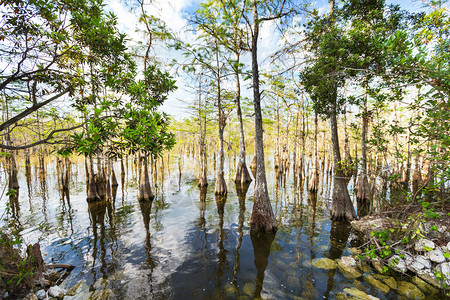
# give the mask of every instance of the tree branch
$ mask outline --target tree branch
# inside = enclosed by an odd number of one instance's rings
[[[0,132],[7,128],[18,121],[24,118],[35,111],[53,101],[61,97],[67,93],[70,92],[71,88],[67,88],[67,89],[60,93],[54,96],[49,99],[35,105],[33,105],[14,117],[11,118],[0,125]]]
[[[49,134],[46,138],[36,142],[27,145],[17,146],[12,146],[1,144],[0,143],[0,147],[1,149],[12,150],[21,150],[29,148],[45,143],[50,140],[53,136],[55,134],[61,132],[69,131],[74,130],[83,126],[85,124],[82,124],[68,128],[58,129],[54,130],[51,132]]]

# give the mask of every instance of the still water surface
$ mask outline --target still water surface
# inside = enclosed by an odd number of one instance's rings
[[[120,164],[114,165],[119,183],[113,204],[87,204],[83,160],[73,158],[70,192],[62,195],[59,186],[55,159],[46,159],[46,177],[39,176],[38,168],[33,165],[30,185],[28,186],[21,164],[19,174],[20,223],[23,227],[22,235],[28,244],[39,241],[47,262],[64,263],[77,266],[61,285],[67,289],[81,281],[85,281],[75,299],[87,299],[96,291],[104,290],[103,297],[114,295],[118,299],[245,299],[259,297],[277,299],[334,299],[344,288],[356,286],[368,293],[382,299],[397,299],[398,295],[392,291],[385,295],[365,283],[345,278],[339,270],[323,270],[312,266],[312,259],[325,257],[333,259],[350,254],[352,236],[345,224],[329,221],[330,178],[322,178],[319,194],[315,202],[304,189],[294,187],[292,173],[287,174],[286,184],[277,183],[271,163],[267,167],[270,195],[279,225],[279,229],[273,241],[250,236],[249,223],[253,201],[253,182],[246,191],[237,192],[234,183],[228,178],[228,197],[216,198],[214,194],[214,175],[211,169],[208,188],[201,192],[197,186],[195,163],[191,157],[183,157],[183,170],[180,177],[177,160],[173,158],[170,166],[158,171],[158,188],[154,187],[156,200],[146,203],[137,201],[136,173],[130,160],[128,171],[121,186]],[[7,200],[4,196],[0,202],[0,209],[4,212]]]

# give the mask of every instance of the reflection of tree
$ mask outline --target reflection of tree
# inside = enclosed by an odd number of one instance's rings
[[[19,197],[19,189],[17,188],[14,193],[11,193],[9,197],[10,208],[11,210],[12,216],[15,220],[19,220],[20,207],[18,199]]]
[[[279,189],[281,184],[282,184],[281,172],[277,171],[275,173],[276,178],[275,181],[275,218],[278,214],[279,218],[279,223],[281,220],[281,211],[279,215],[278,213],[278,210],[280,198]],[[281,208],[281,203],[280,206]]]
[[[92,228],[93,232],[93,250],[92,254],[93,258],[93,267],[91,273],[93,273],[94,281],[97,279],[97,275],[95,269],[96,262],[97,258],[97,253],[99,250],[97,246],[97,241],[99,241],[100,251],[100,264],[101,262],[100,270],[103,278],[107,278],[106,269],[107,271],[107,265],[105,257],[106,253],[105,240],[105,224],[106,206],[106,202],[103,201],[101,202],[88,203],[88,209]],[[98,225],[100,228],[100,237],[98,231]]]
[[[328,255],[328,258],[335,260],[341,257],[343,252],[345,248],[349,237],[350,231],[350,226],[348,222],[336,221],[332,221],[331,225],[330,236],[330,247]],[[328,298],[330,292],[334,285],[334,281],[333,281],[336,270],[334,269],[328,272],[328,277],[327,288],[324,295],[324,298]]]
[[[156,267],[156,264],[152,257],[151,251],[152,249],[151,241],[150,224],[150,217],[152,205],[153,201],[139,201],[139,203],[141,211],[143,218],[144,225],[146,233],[145,244],[146,246],[147,264],[150,268],[150,272],[148,275],[148,277],[150,281],[150,291],[153,292],[152,277],[154,268]]]
[[[40,188],[42,196],[43,203],[42,207],[45,220],[45,223],[48,224],[49,222],[47,212],[47,190],[48,192],[46,177],[45,169],[43,159],[43,157],[39,159],[40,165],[39,177],[40,181]]]
[[[32,210],[32,185],[31,166],[30,158],[27,152],[25,160],[25,174],[27,186],[28,194],[29,201],[30,211]]]
[[[200,214],[198,219],[195,223],[200,229],[200,234],[205,233],[205,244],[206,242],[206,234],[205,230],[206,222],[205,216],[206,202],[207,186],[201,186],[203,187],[199,187],[200,199]],[[204,244],[203,239],[201,239],[202,243],[202,249]]]
[[[240,268],[240,264],[239,251],[241,247],[242,243],[243,235],[243,227],[245,219],[245,201],[247,192],[250,185],[250,181],[249,183],[236,184],[236,192],[238,197],[239,203],[238,229],[238,242],[235,251],[235,265],[233,269],[233,279],[232,283],[237,294],[239,297],[239,292],[237,280],[237,275]]]
[[[314,233],[315,229],[316,208],[317,204],[317,193],[310,193],[309,196],[309,200],[312,211],[311,228],[311,232]],[[312,243],[312,240],[311,241]]]
[[[310,251],[310,268],[308,273],[306,276],[306,287],[304,290],[303,297],[304,295],[306,299],[310,299],[314,297],[315,288],[315,284],[313,279],[314,273],[314,269],[311,262],[315,259],[314,244],[315,231],[316,223],[315,225],[316,219],[317,193],[310,192],[309,196],[309,203],[311,208],[310,230],[308,235],[310,243],[309,245]]]
[[[224,220],[224,209],[227,197],[226,194],[222,195],[216,194],[215,197],[219,219],[219,241],[218,245],[219,251],[217,256],[218,260],[217,273],[217,290],[220,291],[221,287],[221,279],[225,269],[228,264],[226,256],[227,252],[223,244],[224,240],[224,231],[223,226]]]
[[[123,158],[121,161],[121,182],[122,200],[122,205],[124,204],[125,194],[125,171],[123,162]],[[127,171],[128,169],[128,160],[127,162]]]
[[[73,214],[71,206],[70,198],[70,194],[69,189],[62,189],[62,192],[63,208],[61,213],[63,218],[66,212],[67,212],[69,224],[70,225],[71,235],[69,236],[72,236],[74,232],[73,225]]]
[[[111,186],[111,190],[112,202],[114,206],[115,204],[115,203],[117,195],[118,186],[116,184],[115,186]]]
[[[255,297],[259,298],[263,287],[264,275],[266,268],[268,264],[268,259],[270,252],[271,246],[275,236],[275,234],[271,233],[265,233],[251,230],[250,235],[253,246],[255,261],[254,261],[257,272],[255,282],[256,284]]]

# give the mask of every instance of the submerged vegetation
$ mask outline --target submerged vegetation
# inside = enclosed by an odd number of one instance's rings
[[[136,193],[146,226],[146,245],[150,248],[150,214],[152,201],[165,208],[164,190],[159,187],[170,174],[170,167],[176,164],[180,187],[186,158],[194,162],[203,214],[208,185],[214,181],[214,193],[221,224],[219,250],[223,254],[223,218],[225,202],[230,191],[235,189],[244,212],[247,190],[253,185],[251,213],[248,220],[258,275],[255,297],[261,296],[265,271],[279,228],[286,225],[278,219],[280,206],[295,214],[297,202],[278,203],[278,193],[292,183],[294,200],[308,190],[309,205],[315,215],[318,196],[325,203],[335,231],[350,222],[364,241],[352,260],[338,252],[313,262],[326,268],[356,269],[359,277],[369,261],[379,273],[377,278],[365,278],[383,290],[390,279],[384,277],[388,272],[415,273],[422,295],[435,294],[430,284],[448,296],[450,281],[450,101],[450,11],[446,1],[424,1],[420,12],[407,11],[381,0],[330,1],[327,9],[313,7],[310,1],[273,0],[203,0],[197,8],[186,11],[187,35],[172,32],[162,19],[151,13],[158,3],[138,1],[127,7],[139,18],[140,41],[131,41],[120,31],[117,16],[106,11],[103,2],[95,0],[29,1],[1,1],[0,58],[0,96],[2,108],[0,131],[2,199],[9,199],[3,218],[0,251],[0,291],[23,296],[37,284],[44,286],[51,283],[43,277],[45,266],[37,244],[28,247],[22,240],[20,172],[23,168],[31,203],[30,183],[34,164],[35,176],[45,183],[47,176],[56,176],[64,205],[70,203],[73,161],[80,155],[84,164],[86,198],[91,220],[95,225],[104,223],[105,213],[113,221],[118,185],[124,191],[131,170],[137,185]],[[173,119],[166,113],[176,109],[163,105],[178,88],[186,89],[183,101],[190,117]],[[48,156],[56,160],[56,174],[47,174]],[[277,201],[271,198],[270,175],[275,175]],[[245,215],[240,213],[238,230],[241,237],[236,252],[238,258]],[[350,289],[335,297],[358,297],[358,292]],[[168,63],[162,52],[172,53],[175,58]],[[93,207],[99,203],[106,203],[99,212]],[[427,292],[418,280],[427,281]],[[268,47],[265,38],[275,43]],[[412,283],[400,280],[405,287]],[[419,259],[423,267],[414,265]]]

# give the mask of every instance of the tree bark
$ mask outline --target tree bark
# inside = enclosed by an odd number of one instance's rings
[[[217,80],[217,98],[218,104],[219,138],[219,167],[216,180],[215,187],[215,195],[227,195],[227,187],[226,182],[224,176],[224,130],[226,125],[226,121],[222,106],[221,97],[221,82],[220,84],[221,79],[219,63],[218,54],[219,48],[216,41],[216,52],[217,74],[216,72]]]
[[[199,156],[200,164],[200,173],[198,186],[201,187],[205,187],[208,185],[207,178],[206,159],[207,159],[205,143],[206,125],[206,109],[204,110],[202,115],[201,92],[202,92],[201,87],[201,79],[200,77],[199,90],[199,100],[198,107],[199,119],[200,141],[200,158]],[[202,124],[202,118],[204,118],[204,124]],[[190,151],[190,146],[189,149]]]
[[[259,23],[257,7],[257,0],[252,0],[253,20],[252,46],[251,50],[252,62],[253,90],[255,118],[255,143],[256,165],[256,173],[255,196],[250,222],[250,226],[252,230],[268,232],[275,232],[277,229],[276,221],[270,201],[268,191],[265,168],[263,134],[260,92],[259,89],[259,75],[257,53],[257,44],[259,33]]]
[[[351,221],[356,218],[356,214],[347,189],[347,185],[341,169],[341,159],[338,135],[337,121],[336,110],[336,104],[335,101],[332,105],[332,113],[330,117],[330,125],[333,149],[334,173],[333,189],[332,198],[331,218],[334,220],[342,220]]]
[[[246,156],[245,137],[244,132],[242,115],[240,99],[240,82],[238,70],[235,70],[236,94],[235,100],[238,120],[239,124],[239,134],[240,132],[239,141],[239,158],[234,180],[235,183],[240,184],[244,184],[248,183],[252,181],[252,179],[249,173],[246,163]],[[236,62],[239,62],[239,53],[235,52]]]
[[[361,157],[362,161],[362,169],[359,175],[356,185],[356,195],[358,210],[358,216],[362,217],[368,214],[370,209],[371,193],[370,187],[367,176],[367,144],[366,140],[368,123],[367,98],[367,82],[365,82],[365,91],[363,112],[362,119],[362,138],[361,143],[362,149],[362,153]]]
[[[143,166],[141,169],[140,183],[139,185],[138,200],[141,201],[150,201],[154,199],[154,196],[152,192],[149,180],[148,167],[147,157],[143,157]]]
[[[314,166],[313,171],[308,188],[311,193],[315,193],[318,191],[319,179],[319,174],[318,153],[318,118],[317,113],[315,113],[314,124],[315,124],[314,143]]]

